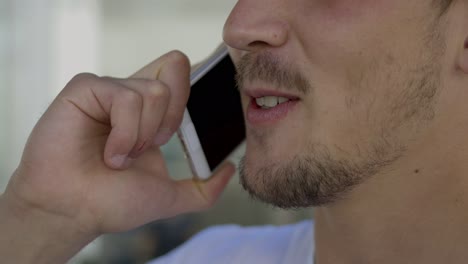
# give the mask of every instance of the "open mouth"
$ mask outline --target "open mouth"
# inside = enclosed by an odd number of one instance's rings
[[[270,109],[275,107],[283,103],[290,101],[291,100],[285,97],[270,96],[266,96],[264,97],[255,98],[255,103],[256,101],[257,106],[263,109]]]
[[[272,96],[268,95],[270,96],[252,97],[247,111],[246,118],[248,123],[252,125],[263,125],[272,124],[279,121],[284,118],[285,118],[288,113],[293,110],[299,101],[299,98],[278,96]]]

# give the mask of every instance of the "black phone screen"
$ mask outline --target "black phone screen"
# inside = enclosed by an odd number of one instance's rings
[[[228,54],[213,68],[192,86],[187,106],[188,110],[207,160],[210,169],[213,170],[245,139],[245,126],[239,92],[236,87],[235,78],[235,68]]]

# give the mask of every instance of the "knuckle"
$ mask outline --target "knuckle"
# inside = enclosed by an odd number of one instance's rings
[[[168,60],[175,63],[181,63],[187,65],[187,67],[191,67],[190,66],[189,58],[185,54],[178,50],[174,50],[167,53],[167,60]]]
[[[150,81],[152,82],[148,84],[148,88],[146,89],[145,90],[145,99],[152,101],[168,100],[170,96],[170,89],[164,85],[157,81]]]
[[[122,89],[119,94],[120,99],[124,101],[132,103],[140,104],[142,103],[142,99],[140,95],[140,94],[133,90],[129,89]]]
[[[128,142],[133,145],[133,144],[137,139],[137,134],[135,133],[130,129],[124,129],[122,130],[121,130],[117,137],[122,142]]]
[[[67,87],[73,87],[90,86],[94,86],[94,85],[97,81],[100,78],[96,75],[91,73],[79,73],[73,77],[67,85]]]
[[[109,82],[115,82],[117,79],[113,77],[107,76],[101,76],[97,78],[101,79],[102,81]]]

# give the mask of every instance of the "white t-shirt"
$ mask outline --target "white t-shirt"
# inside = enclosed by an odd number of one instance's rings
[[[292,225],[278,226],[243,227],[235,225],[230,225],[218,226],[206,229],[198,234],[181,246],[168,254],[149,263],[150,264],[252,264],[312,264],[314,253],[314,231],[313,222],[309,221],[304,221]]]

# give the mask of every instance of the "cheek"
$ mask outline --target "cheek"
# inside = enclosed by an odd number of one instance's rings
[[[308,14],[319,18],[326,23],[334,24],[337,23],[344,27],[351,25],[349,24],[361,23],[368,19],[372,19],[388,15],[392,10],[397,11],[396,1],[380,0],[320,0],[314,2],[309,10],[307,10]]]
[[[329,52],[337,55],[344,56],[340,53],[363,51],[361,50],[367,50],[375,39],[388,37],[395,27],[401,31],[401,18],[410,15],[407,10],[411,8],[400,1],[376,0],[324,0],[312,1],[304,0],[304,4],[294,10],[297,15],[292,21],[292,27],[306,52],[319,53]]]
[[[348,19],[354,18],[365,12],[365,11],[373,8],[377,5],[379,1],[371,0],[321,0],[317,2],[317,7],[323,10],[323,14],[330,17],[338,20],[343,18]]]
[[[365,93],[367,91],[354,91],[362,79],[367,74],[366,69],[373,69],[376,60],[384,60],[391,64],[394,56],[408,57],[408,54],[404,54],[406,48],[398,48],[409,39],[415,38],[415,31],[410,33],[411,29],[401,29],[402,21],[410,12],[402,13],[402,9],[410,9],[400,1],[374,0],[320,0],[312,2],[307,10],[302,10],[302,15],[294,20],[295,36],[300,40],[298,45],[302,49],[306,63],[304,63],[306,71],[312,73],[311,78],[321,90],[324,85],[328,86],[327,93],[335,93],[340,94],[347,93],[351,96],[357,92]]]

